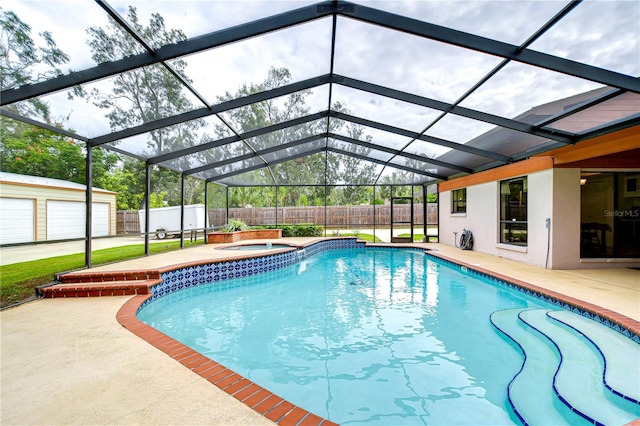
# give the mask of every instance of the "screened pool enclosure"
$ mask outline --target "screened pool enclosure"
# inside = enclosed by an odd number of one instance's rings
[[[253,187],[274,213],[268,224],[287,223],[282,207],[290,207],[304,195],[304,206],[314,206],[320,215],[313,220],[330,229],[326,213],[331,205],[370,205],[374,213],[368,222],[346,223],[346,228],[380,228],[380,205],[415,203],[411,219],[395,218],[400,223],[422,227],[426,236],[429,223],[428,199],[438,182],[526,159],[530,156],[640,124],[640,3],[632,1],[509,2],[487,1],[460,2],[398,1],[345,2],[262,1],[246,2],[198,1],[127,2],[98,0],[94,2],[11,0],[2,4],[2,13],[12,12],[31,28],[34,35],[46,31],[67,58],[56,63],[32,63],[19,68],[20,57],[4,45],[1,114],[7,126],[27,125],[45,129],[86,147],[86,182],[93,182],[93,152],[97,147],[144,163],[145,201],[150,199],[152,175],[164,169],[180,175],[182,203],[190,181],[204,181],[206,207],[224,209],[222,222],[230,218],[229,195]],[[92,185],[86,185],[86,266],[91,266]],[[592,114],[593,110],[624,99],[627,109],[610,108],[606,114]],[[144,228],[146,253],[153,230]],[[37,107],[47,105],[48,115]]]

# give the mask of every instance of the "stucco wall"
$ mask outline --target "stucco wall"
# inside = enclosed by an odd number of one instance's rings
[[[581,267],[580,258],[580,228],[581,218],[580,205],[581,201],[580,184],[580,169],[565,169],[553,169],[553,201],[552,224],[552,269],[576,269]]]
[[[555,269],[603,268],[612,267],[638,267],[640,262],[627,259],[580,259],[581,194],[580,189],[580,168],[554,168],[527,174],[528,180],[528,203],[527,207],[528,227],[528,247],[522,247],[499,243],[499,180],[467,186],[467,214],[451,214],[451,191],[444,191],[439,194],[440,200],[439,216],[440,232],[440,243],[454,245],[454,231],[460,237],[463,228],[471,230],[474,236],[474,245],[473,250],[537,266]],[[551,227],[549,231],[546,227],[546,218],[551,218]],[[547,258],[547,247],[549,242],[549,252]]]
[[[495,181],[474,185],[467,187],[467,214],[451,214],[451,191],[440,192],[440,242],[450,245],[454,245],[454,237],[453,232],[457,232],[458,238],[464,228],[471,230],[474,236],[474,250],[539,266],[544,267],[547,259],[547,241],[548,235],[544,220],[552,216],[552,200],[553,169],[528,174],[528,203],[527,207],[528,227],[528,246],[524,247],[499,243],[499,182]]]

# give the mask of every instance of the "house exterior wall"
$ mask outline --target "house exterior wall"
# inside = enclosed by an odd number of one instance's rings
[[[9,182],[2,182],[0,185],[0,197],[7,198],[29,199],[34,201],[34,212],[35,222],[34,237],[35,241],[45,241],[47,237],[47,201],[53,200],[62,201],[69,201],[85,203],[85,191],[80,189],[48,186],[32,184],[28,184]],[[93,190],[93,203],[105,203],[109,205],[109,235],[116,235],[116,192]]]
[[[463,229],[468,229],[472,231],[474,238],[473,250],[515,260],[534,265],[544,267],[547,257],[547,229],[545,225],[545,218],[551,218],[553,169],[523,175],[528,177],[527,211],[528,231],[528,243],[526,247],[500,243],[499,226],[500,181],[494,181],[467,186],[467,214],[451,214],[451,191],[440,192],[440,214],[439,218],[440,228],[440,242],[450,245],[454,245],[454,232],[460,237]]]
[[[522,175],[516,174],[509,177],[528,176],[527,212],[528,232],[528,242],[526,247],[499,243],[499,225],[500,181],[496,180],[467,186],[467,212],[463,214],[451,214],[451,190],[445,190],[439,193],[440,205],[439,211],[440,243],[454,245],[454,232],[460,237],[463,229],[470,229],[474,236],[473,250],[541,267],[556,269],[568,269],[622,267],[638,267],[640,262],[632,259],[580,259],[581,207],[580,168],[552,168]],[[549,231],[546,227],[546,218],[550,218],[551,227]],[[508,178],[502,175],[499,179]]]
[[[581,203],[580,182],[580,169],[553,169],[552,222],[552,258],[551,262],[553,269],[577,269],[581,267],[580,258],[580,232],[581,214],[580,207]]]

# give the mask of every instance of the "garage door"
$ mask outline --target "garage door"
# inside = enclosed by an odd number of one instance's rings
[[[29,199],[0,198],[0,244],[6,244],[28,242],[34,241],[34,199]]]
[[[92,208],[92,214],[93,218],[92,223],[92,236],[104,236],[109,235],[109,204],[103,203],[93,203]]]
[[[54,201],[47,201],[47,240],[54,240],[80,238],[85,237],[85,212],[86,206],[84,202]],[[93,203],[92,236],[103,236],[109,234],[109,205],[104,203]]]

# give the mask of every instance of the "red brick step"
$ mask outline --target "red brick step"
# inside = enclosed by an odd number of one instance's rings
[[[75,297],[90,297],[111,296],[132,295],[149,294],[149,288],[160,283],[161,279],[148,279],[144,280],[113,281],[97,282],[84,282],[62,283],[40,289],[42,296],[46,298]]]

